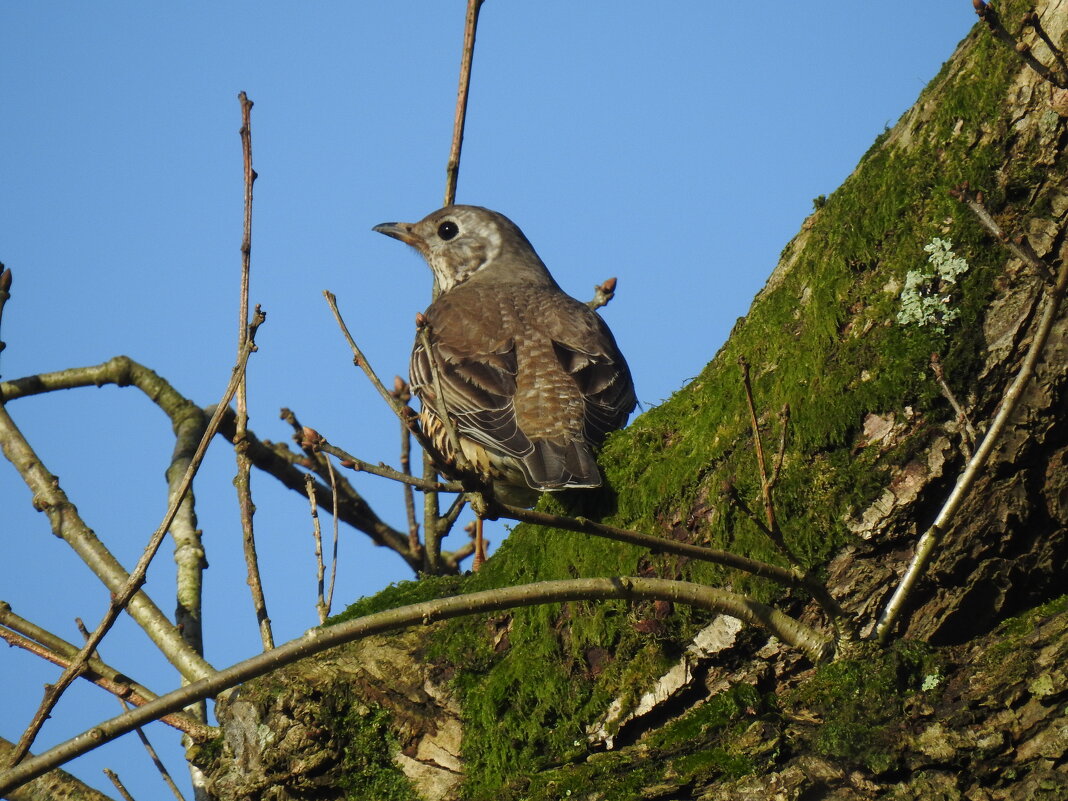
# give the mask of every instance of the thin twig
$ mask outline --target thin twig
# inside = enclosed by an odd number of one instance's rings
[[[406,424],[410,421],[408,415],[404,412],[405,406],[388,391],[375,372],[352,336],[337,306],[336,294],[324,289],[323,294],[354,356],[354,364],[361,368],[372,384],[400,420]]]
[[[10,296],[10,290],[12,282],[12,274],[11,270],[0,263],[0,322],[2,322],[3,311],[6,303]],[[0,338],[0,354],[4,350],[6,346],[3,340]],[[4,403],[4,396],[0,390],[0,403]],[[0,327],[1,332],[3,327]]]
[[[269,650],[275,646],[259,568],[254,531],[254,505],[251,492],[251,460],[247,453],[247,430],[248,422],[247,399],[247,378],[243,374],[236,394],[235,433],[234,441],[237,472],[234,482],[237,493],[241,520],[243,549],[247,572],[247,583],[250,589],[259,632],[264,650]],[[242,351],[249,336],[249,321],[248,317],[252,230],[253,188],[257,175],[252,165],[251,110],[254,104],[242,90],[238,96],[241,108],[242,124],[239,132],[242,146],[244,186],[244,217],[241,250],[241,269],[238,336],[238,351]],[[256,314],[261,313],[258,304]]]
[[[409,547],[413,553],[421,548],[419,540],[419,526],[417,520],[414,499],[414,490],[410,484],[404,483],[402,487],[409,537]],[[400,471],[406,475],[412,476],[411,465],[411,432],[408,425],[402,423],[400,427],[401,440],[400,445]],[[395,376],[393,396],[407,407],[411,397],[410,386],[399,376]]]
[[[141,687],[119,677],[116,672],[107,671],[110,675],[100,669],[103,663],[93,657],[80,677],[121,699],[126,699],[135,705],[140,706],[159,697]],[[77,647],[70,646],[73,653],[67,654],[57,652],[47,646],[4,626],[0,625],[0,638],[10,646],[20,648],[64,669],[71,664],[71,658],[77,654]],[[184,714],[177,713],[163,717],[161,721],[200,742],[205,742],[217,736],[218,730],[203,724]]]
[[[444,207],[455,203],[456,192],[470,83],[475,39],[479,13],[483,0],[468,0],[465,23],[463,47],[453,133],[447,169]]]
[[[796,567],[800,562],[786,544],[777,520],[773,498],[773,484],[768,475],[760,432],[759,423],[751,386],[749,364],[743,355],[738,360],[748,407],[761,488],[761,494],[765,513],[766,525],[761,528],[775,545]],[[775,480],[778,480],[778,470],[775,470]]]
[[[124,800],[125,801],[135,801],[122,783],[118,776],[113,770],[104,767],[103,771],[118,791]]]
[[[331,462],[327,459],[327,465],[331,483],[331,492],[334,499],[332,510],[332,545],[331,568],[329,582],[325,600],[325,612],[328,617],[332,607],[332,600],[335,586],[338,560],[339,529],[338,518],[338,490],[336,473]]]
[[[957,512],[967,498],[989,459],[1034,373],[1058,314],[1068,283],[1068,244],[1060,252],[1061,266],[1054,286],[1048,290],[1044,308],[1034,332],[1032,341],[1018,373],[1003,395],[998,409],[983,439],[961,474],[934,521],[921,537],[912,560],[880,617],[875,630],[877,642],[886,643],[915,585],[925,573],[937,547],[953,523]]]
[[[542,604],[576,601],[622,600],[629,602],[662,600],[722,613],[767,630],[784,642],[803,651],[815,664],[833,656],[833,644],[827,637],[774,608],[741,595],[695,583],[651,578],[616,577],[558,580],[501,588],[423,602],[312,630],[301,637],[163,696],[153,703],[97,724],[88,730],[0,775],[0,796],[42,774],[165,714],[202,698],[210,697],[299,660],[374,634],[463,616]]]
[[[310,506],[310,512],[313,526],[314,554],[316,562],[317,594],[317,601],[316,606],[320,624],[325,623],[327,615],[324,596],[325,574],[320,523],[314,490],[314,479],[311,474],[305,474],[305,484]]]
[[[178,801],[185,801],[183,794],[182,794],[160,758],[157,752],[149,740],[142,727],[137,727],[135,731],[149,757],[163,781],[168,787]],[[130,707],[120,698],[124,711],[129,711]]]
[[[87,660],[113,625],[121,612],[143,585],[147,571],[177,513],[178,507],[192,483],[225,410],[234,394],[248,359],[255,347],[254,332],[263,321],[261,317],[253,322],[252,333],[233,370],[230,381],[183,479],[182,483],[161,524],[154,533],[137,564],[122,588],[114,595],[103,618],[88,640],[54,685],[48,688],[37,712],[21,738],[13,755],[13,763],[17,764],[26,754],[40,729],[62,694],[78,675],[85,671]]]
[[[1053,283],[1056,278],[1055,273],[1047,263],[1039,257],[1023,234],[1012,239],[999,225],[985,206],[983,192],[971,192],[967,182],[953,189],[949,190],[949,194],[969,207],[984,227],[1018,258],[1030,267],[1048,283]]]
[[[977,434],[966,411],[956,398],[945,378],[944,370],[938,354],[933,352],[930,360],[932,371],[941,390],[943,395],[951,405],[957,416],[957,420],[961,437],[961,447],[966,459],[971,459],[975,442],[977,438]]]
[[[439,480],[431,481],[404,473],[382,463],[374,464],[365,461],[330,443],[324,438],[320,438],[318,446],[324,452],[337,457],[343,466],[359,472],[366,472],[406,484],[425,492],[462,492],[464,488],[459,482],[443,482]]]

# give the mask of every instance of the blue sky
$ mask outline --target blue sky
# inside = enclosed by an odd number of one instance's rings
[[[369,229],[381,221],[418,219],[440,205],[452,122],[464,2],[385,3],[6,3],[0,6],[0,103],[4,116],[0,170],[0,259],[15,272],[14,296],[4,311],[0,373],[4,379],[130,356],[165,376],[182,393],[203,405],[219,399],[234,359],[242,200],[238,91],[252,97],[255,189],[252,296],[269,314],[249,369],[251,426],[261,438],[288,439],[277,409],[286,405],[336,443],[368,460],[396,462],[396,424],[352,363],[320,292],[334,290],[354,335],[381,374],[406,373],[414,316],[429,301],[430,273],[415,253]],[[905,111],[975,21],[970,3],[903,0],[892,5],[854,0],[758,4],[486,1],[480,26],[458,200],[501,210],[520,225],[564,288],[583,300],[607,276],[619,277],[618,296],[603,312],[630,364],[646,410],[670,396],[713,356],[820,195],[834,191],[877,135]],[[164,471],[173,444],[167,419],[134,390],[109,387],[12,402],[8,409],[89,523],[127,566],[133,564],[165,509]],[[17,612],[75,641],[74,616],[95,626],[107,600],[100,584],[48,530],[17,473],[0,462],[0,594]],[[258,641],[244,578],[232,488],[233,458],[217,440],[195,488],[210,568],[206,576],[207,657],[220,668],[257,651]],[[314,568],[305,503],[262,476],[256,480],[257,526],[269,607],[280,643],[314,624]],[[15,649],[0,649],[0,735],[16,739],[55,672]],[[410,576],[400,559],[343,530],[337,604]],[[126,620],[101,648],[105,658],[161,693],[175,686],[175,676]],[[137,798],[159,797],[161,790],[131,739],[79,760],[70,769],[107,792],[101,767],[117,768]],[[39,740],[38,751],[118,712],[117,702],[92,687],[71,691]],[[400,527],[404,517],[397,488],[362,476],[356,483],[383,517]],[[149,592],[166,611],[173,607],[173,566],[166,550],[150,572]],[[187,781],[171,732],[158,724],[149,728],[181,782]]]

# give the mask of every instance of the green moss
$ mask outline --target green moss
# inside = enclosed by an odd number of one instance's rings
[[[586,796],[595,787],[600,797],[620,801],[650,797],[648,787],[655,786],[666,792],[721,778],[736,778],[751,774],[764,762],[736,746],[745,739],[744,734],[759,718],[768,714],[767,704],[754,687],[747,685],[737,685],[718,695],[680,719],[657,731],[637,745],[612,752],[577,756],[574,762],[505,782],[503,791],[499,789],[492,797],[501,801],[555,801],[562,798]],[[473,793],[470,798],[491,797]]]
[[[938,656],[933,650],[919,643],[900,642],[891,649],[882,650],[871,644],[862,645],[848,658],[820,667],[811,679],[784,697],[783,706],[800,719],[815,719],[821,722],[811,728],[799,729],[797,735],[818,753],[877,773],[883,773],[895,767],[899,729],[907,700],[924,689],[925,681],[941,672]]]
[[[418,797],[407,778],[393,762],[393,755],[398,747],[389,725],[390,717],[387,711],[377,708],[351,709],[344,720],[344,728],[349,738],[343,753],[341,771],[343,778],[341,786],[345,794],[344,798],[353,801],[364,801],[369,798],[378,801],[418,801]]]
[[[1068,611],[1068,595],[1064,595],[1001,623],[995,633],[1002,637],[1001,641],[987,650],[985,662],[986,666],[998,666],[1000,670],[1014,670],[1023,676],[1030,668],[1033,656],[1028,648],[1021,648],[1021,641],[1035,631],[1037,623],[1051,616]]]

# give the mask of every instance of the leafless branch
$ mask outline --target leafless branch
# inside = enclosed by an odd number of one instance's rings
[[[178,801],[185,801],[183,796],[157,752],[149,740],[142,727],[137,727],[135,731],[145,750],[164,783],[168,786],[172,793]],[[130,706],[120,699],[122,703],[124,711],[129,711]]]
[[[622,600],[629,602],[662,600],[728,615],[767,630],[789,645],[802,650],[814,663],[823,662],[833,654],[833,642],[816,631],[776,609],[732,592],[688,582],[632,577],[590,578],[540,582],[438,599],[381,612],[312,631],[269,652],[264,653],[174,691],[144,706],[105,721],[0,775],[0,795],[150,721],[202,698],[212,697],[232,687],[328,649],[378,633],[468,615],[542,604],[573,601]]]
[[[753,396],[748,362],[743,355],[738,360],[750,418],[754,449],[757,461],[766,525],[761,527],[763,531],[783,554],[797,567],[799,561],[786,544],[779,526],[774,506],[773,493],[774,484],[777,480],[781,463],[782,449],[777,457],[778,463],[774,471],[773,480],[768,476],[760,431],[758,417]],[[781,442],[784,446],[785,429],[784,425]]]
[[[943,395],[951,405],[956,414],[962,442],[961,441],[962,451],[966,459],[971,459],[977,434],[966,411],[959,402],[946,381],[944,369],[937,353],[932,353],[930,360],[932,371],[941,390]]]
[[[468,0],[456,107],[452,140],[447,168],[446,185],[443,206],[455,204],[456,189],[465,124],[475,40],[479,13],[483,0]]]
[[[124,801],[136,801],[129,793],[119,778],[116,772],[108,768],[104,768],[103,771],[108,778],[119,792]]]
[[[259,568],[254,531],[254,505],[251,492],[251,460],[247,453],[247,379],[243,373],[237,389],[234,444],[237,469],[234,485],[237,493],[242,529],[243,552],[246,564],[247,576],[259,632],[264,650],[269,650],[275,646]],[[241,273],[239,301],[238,351],[242,351],[249,337],[249,292],[251,257],[253,198],[254,183],[258,175],[252,167],[251,111],[254,104],[242,90],[238,96],[241,108],[242,124],[239,132],[242,146],[244,186],[244,218],[241,251]],[[261,313],[257,304],[256,315]]]
[[[22,736],[13,756],[16,762],[26,754],[40,729],[62,694],[78,675],[85,671],[87,660],[113,625],[121,611],[128,605],[143,585],[148,567],[158,550],[177,513],[178,507],[189,488],[226,408],[236,391],[237,385],[255,345],[254,332],[262,322],[261,318],[253,322],[249,339],[232,372],[231,379],[184,477],[176,497],[168,509],[164,519],[151,538],[136,566],[124,584],[113,596],[105,615],[86,643],[55,684],[48,687],[37,713]],[[8,441],[4,436],[3,441],[6,453]],[[4,410],[0,407],[0,415],[6,417]]]

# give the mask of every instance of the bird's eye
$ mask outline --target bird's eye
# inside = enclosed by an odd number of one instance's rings
[[[437,231],[439,237],[443,240],[450,240],[456,236],[459,232],[458,226],[453,221],[444,221],[439,227]]]

